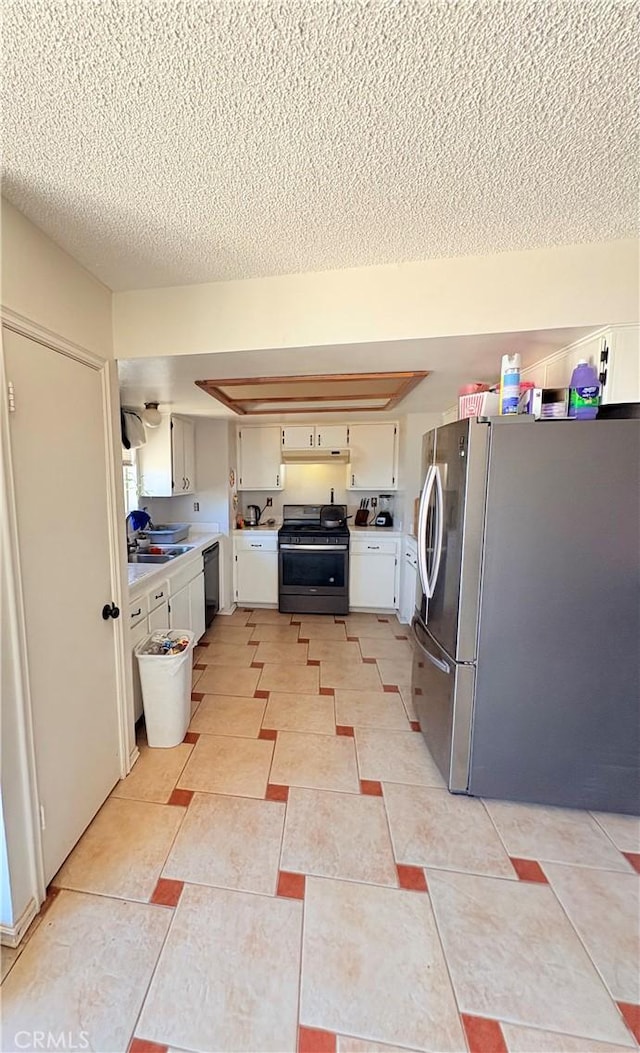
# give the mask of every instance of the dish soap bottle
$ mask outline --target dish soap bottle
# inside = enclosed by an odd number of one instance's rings
[[[570,383],[569,417],[579,419],[595,419],[598,413],[600,385],[596,369],[586,359],[580,359],[573,371]]]
[[[519,353],[502,356],[500,387],[500,406],[499,411],[501,415],[518,414],[518,409],[520,386],[520,373],[521,361]]]

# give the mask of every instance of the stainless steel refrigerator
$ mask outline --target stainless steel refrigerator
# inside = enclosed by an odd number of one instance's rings
[[[536,421],[524,418],[498,418],[487,421],[465,420],[442,426],[424,436],[418,550],[421,589],[414,619],[413,699],[424,737],[451,791],[506,799],[640,814],[640,420]]]

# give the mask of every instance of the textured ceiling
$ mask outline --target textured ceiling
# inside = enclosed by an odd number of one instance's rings
[[[114,290],[400,261],[446,255],[477,254],[560,243],[613,239],[634,234],[637,209],[638,5],[627,0],[461,0],[142,0],[4,0],[4,192],[15,205]]]

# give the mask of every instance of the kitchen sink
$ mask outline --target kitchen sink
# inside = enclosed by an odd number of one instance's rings
[[[139,553],[133,553],[128,554],[128,562],[131,563],[163,564],[168,562],[180,553],[161,554]]]

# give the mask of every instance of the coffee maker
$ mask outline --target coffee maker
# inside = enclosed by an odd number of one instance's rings
[[[379,494],[379,510],[375,519],[375,527],[393,527],[393,518],[392,507],[393,495],[389,494]]]

